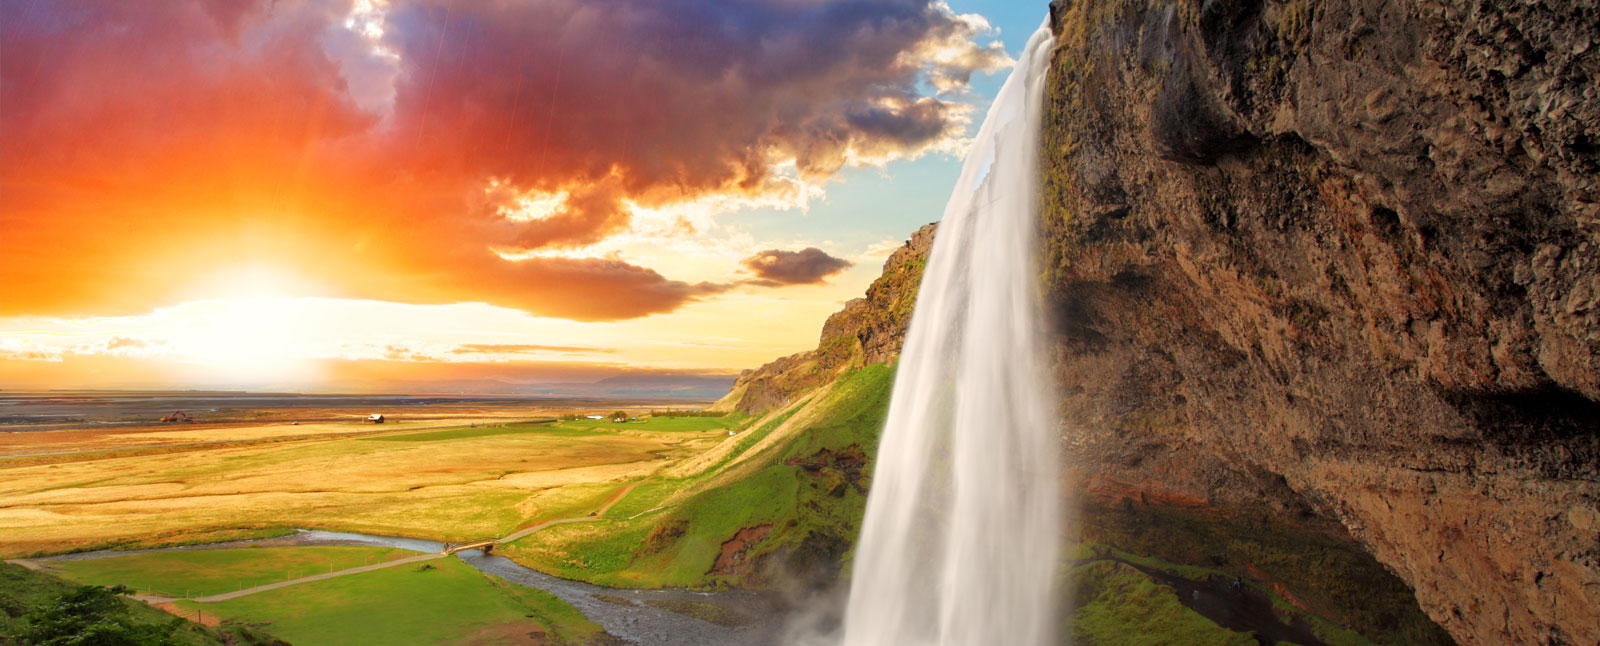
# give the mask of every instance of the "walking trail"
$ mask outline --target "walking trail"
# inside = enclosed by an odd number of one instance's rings
[[[406,558],[272,583],[221,594],[186,599],[201,603],[223,602],[249,595],[290,586],[403,565],[450,557],[455,551],[448,547],[445,552],[422,554]],[[602,520],[606,513],[629,493],[640,481],[636,481],[625,486],[614,495],[598,510],[588,515],[547,521],[524,528],[502,537],[479,542],[486,545],[509,543],[551,526],[561,524]],[[136,595],[135,598],[153,605],[179,600],[179,598],[156,595]],[[17,559],[10,562],[35,570],[43,569],[39,563],[24,559]]]

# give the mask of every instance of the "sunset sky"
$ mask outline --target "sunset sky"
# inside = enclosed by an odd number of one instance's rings
[[[450,390],[465,382],[505,383],[507,389],[626,375],[726,375],[814,345],[823,320],[877,277],[884,258],[919,226],[939,218],[970,133],[1045,9],[1045,3],[899,0],[334,0],[109,2],[54,0],[0,0],[0,388],[230,388],[320,390]]]

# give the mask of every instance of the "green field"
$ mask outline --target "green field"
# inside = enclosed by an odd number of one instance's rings
[[[725,430],[737,424],[741,418],[732,416],[718,417],[705,417],[686,416],[682,417],[644,417],[634,421],[622,422],[614,422],[608,419],[602,420],[579,419],[556,422],[557,427],[572,428],[650,431],[655,432],[700,432]]]
[[[124,585],[142,592],[147,591],[170,597],[197,597],[223,593],[285,580],[413,556],[416,552],[394,548],[351,546],[316,546],[312,547],[258,547],[231,549],[162,552],[75,561],[51,562],[51,568],[65,578],[82,583],[101,585]]]
[[[872,453],[885,411],[894,369],[878,363],[853,372],[786,409],[753,421],[710,450],[643,480],[605,515],[606,521],[552,527],[499,549],[499,553],[528,566],[564,577],[626,587],[712,587],[724,585],[760,584],[772,576],[825,576],[839,565],[859,529]],[[745,549],[745,560],[758,560],[767,554],[784,553],[783,562],[737,572],[712,571],[724,543],[743,529],[767,527],[768,534]],[[707,428],[725,418],[652,418],[651,423],[670,422],[681,431]],[[829,455],[855,455],[866,463],[848,474],[829,462]]]
[[[502,535],[533,522],[588,512],[622,484],[652,474],[673,460],[691,459],[726,437],[722,418],[666,418],[630,425],[627,430],[546,423],[513,423],[346,438],[319,438],[269,443],[222,444],[188,452],[99,458],[61,464],[0,466],[0,559],[115,547],[135,547],[266,534],[297,527],[403,536],[448,541]]]
[[[298,526],[450,540],[498,536],[550,520],[584,519],[546,527],[494,551],[554,576],[614,586],[701,588],[830,585],[847,571],[871,482],[872,465],[892,386],[893,365],[856,365],[763,415],[649,417],[625,423],[586,419],[411,430],[373,436],[225,446],[185,452],[0,469],[0,526],[10,534],[0,553],[7,556],[99,546],[229,538]],[[1300,623],[1330,646],[1435,643],[1420,609],[1393,615],[1390,610],[1415,603],[1408,589],[1385,584],[1373,559],[1343,541],[1272,518],[1234,518],[1210,512],[1089,507],[1077,517],[1083,541],[1062,568],[1078,604],[1063,620],[1063,634],[1082,644],[1138,646],[1174,643],[1231,645],[1255,642],[1248,634],[1221,627],[1183,603],[1169,577],[1216,583],[1243,571],[1261,579],[1245,583],[1260,593],[1256,613]],[[216,604],[179,603],[181,608],[254,626],[296,643],[585,643],[608,638],[576,610],[548,595],[485,576],[453,559],[439,559],[425,572],[416,564],[291,586]],[[365,564],[372,557],[409,556],[410,552],[356,547],[302,547],[171,552],[52,564],[74,580],[154,589],[168,597],[200,596]],[[1302,609],[1311,608],[1362,635],[1340,628]]]
[[[554,428],[550,423],[529,423],[450,429],[446,430],[396,434],[362,438],[366,441],[389,442],[431,442],[480,438],[507,435],[540,435],[548,437],[577,437],[585,434],[575,434],[563,429]]]
[[[383,644],[395,646],[411,645],[538,644],[529,633],[543,633],[552,641],[563,644],[605,643],[604,631],[566,603],[542,591],[518,586],[482,573],[455,559],[439,559],[423,565],[407,565],[301,584],[241,597],[227,602],[203,604],[185,601],[176,604],[186,612],[202,612],[229,621],[259,627],[298,646],[322,646]]]
[[[96,644],[131,644],[157,642],[162,635],[181,646],[209,646],[226,644],[230,646],[287,646],[260,630],[240,625],[209,627],[180,619],[142,603],[118,596],[94,594],[102,603],[84,604],[84,595],[95,591],[44,572],[36,572],[8,563],[0,563],[0,644],[27,643],[23,638],[43,624],[51,624],[64,629],[45,639],[62,639],[64,633],[82,635],[91,631],[97,633],[99,641],[53,641],[49,643]],[[70,610],[77,617],[63,617],[63,610]]]

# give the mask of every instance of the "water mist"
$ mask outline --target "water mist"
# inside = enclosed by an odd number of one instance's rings
[[[1041,109],[1053,40],[1047,26],[1035,33],[983,122],[946,209],[930,255],[898,369],[855,560],[842,640],[845,646],[995,645],[1040,646],[1052,642],[1055,611],[1053,592],[1062,522],[1057,457],[1060,450],[1035,263]]]

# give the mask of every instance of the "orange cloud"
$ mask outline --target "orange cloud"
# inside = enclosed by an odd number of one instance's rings
[[[605,5],[577,0],[512,3],[397,0],[360,15],[342,0],[244,1],[177,0],[139,4],[60,0],[5,0],[0,21],[0,132],[0,314],[127,313],[192,297],[188,285],[241,262],[290,267],[334,295],[418,303],[490,302],[537,314],[583,320],[609,320],[659,314],[728,291],[730,284],[682,281],[618,258],[538,257],[512,261],[492,252],[583,247],[630,229],[635,208],[655,209],[723,195],[742,199],[803,194],[844,166],[947,149],[966,129],[965,106],[941,97],[977,70],[1003,65],[1003,53],[974,43],[980,29],[931,0],[735,3],[704,0],[623,0]],[[537,213],[518,214],[529,194],[566,195]],[[920,87],[931,78],[942,92],[929,96]]]

